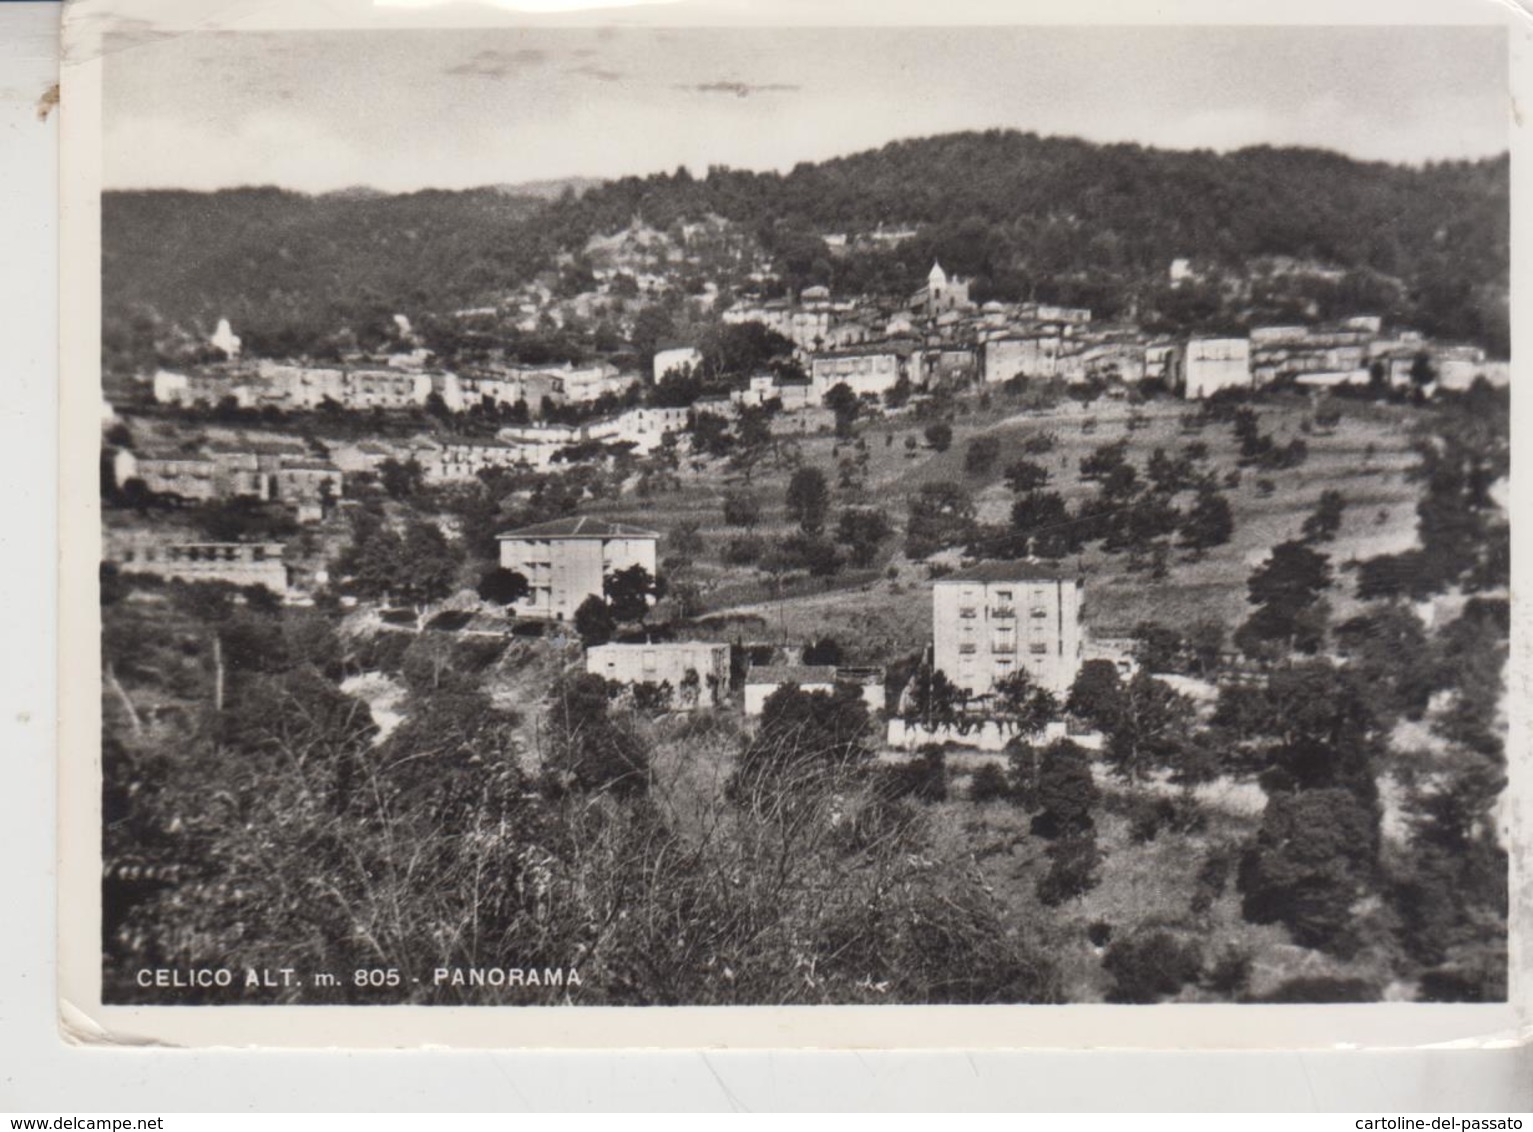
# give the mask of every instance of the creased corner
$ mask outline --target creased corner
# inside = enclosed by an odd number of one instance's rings
[[[175,1048],[177,1044],[141,1035],[109,1031],[78,1006],[67,999],[60,999],[58,1022],[60,1036],[68,1045],[93,1047],[108,1046],[122,1048]]]

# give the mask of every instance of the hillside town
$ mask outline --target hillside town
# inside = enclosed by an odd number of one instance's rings
[[[838,294],[818,283],[785,295],[771,261],[713,221],[683,226],[675,239],[636,221],[488,306],[387,322],[383,347],[320,357],[252,357],[227,317],[193,350],[183,341],[154,367],[108,374],[103,414],[104,584],[148,609],[196,583],[214,583],[238,605],[319,612],[369,656],[390,638],[402,649],[504,645],[524,676],[486,677],[488,695],[526,715],[513,747],[526,773],[548,773],[546,748],[577,679],[605,708],[685,733],[729,720],[752,752],[782,740],[785,719],[849,712],[872,760],[913,799],[1038,799],[1061,774],[1089,800],[1125,790],[1124,860],[1154,836],[1199,838],[1209,822],[1258,822],[1267,781],[1248,772],[1235,702],[1293,679],[1338,680],[1387,664],[1357,627],[1409,607],[1403,641],[1459,631],[1505,588],[1495,571],[1501,475],[1474,499],[1486,518],[1452,565],[1414,484],[1412,430],[1475,398],[1504,397],[1510,367],[1476,344],[1444,341],[1371,315],[1172,334],[1042,301],[974,300],[970,280],[931,262],[924,284],[907,295]],[[1046,814],[1034,901],[1092,901],[1103,859],[1091,820]],[[1339,922],[1320,928],[1247,902],[1232,939],[1276,919],[1324,959],[1326,977],[1364,998],[1381,993]],[[379,745],[411,726],[409,678],[377,662],[337,686],[369,707]],[[543,361],[505,344],[600,324],[611,347]],[[113,664],[107,688],[135,730],[174,708],[126,688]],[[821,235],[826,248],[899,247],[913,225]],[[1151,994],[1258,994],[1245,967],[1227,988],[1188,977]],[[1196,262],[1169,264],[1168,288],[1199,286]],[[1421,685],[1439,708],[1453,695],[1440,672]],[[1384,828],[1405,828],[1403,802],[1385,796]],[[1344,591],[1332,570],[1358,576],[1356,595]],[[227,659],[213,656],[221,706]],[[1276,976],[1259,993],[1290,994]]]

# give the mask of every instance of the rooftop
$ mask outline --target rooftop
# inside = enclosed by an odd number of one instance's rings
[[[837,669],[833,666],[776,665],[751,666],[746,675],[746,684],[832,684],[836,682]]]
[[[687,640],[688,641],[644,642],[610,642],[600,645],[594,645],[587,649],[587,654],[596,654],[606,651],[624,652],[653,651],[678,651],[687,652],[699,649],[729,649],[729,645],[723,642]]]
[[[882,340],[819,351],[814,354],[814,358],[863,356],[910,353],[916,348],[916,344],[908,338],[890,338]]]
[[[627,524],[611,522],[590,516],[574,516],[533,525],[498,534],[497,539],[528,538],[638,538],[659,539],[658,532]]]
[[[1050,563],[1028,560],[981,561],[980,562],[937,579],[936,584],[959,582],[1018,582],[1051,581],[1080,582],[1081,578],[1077,571]]]

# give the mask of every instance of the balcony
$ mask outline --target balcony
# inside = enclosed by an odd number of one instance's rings
[[[1016,618],[1016,611],[1014,606],[1006,605],[993,607],[990,611],[991,618],[1004,619]]]
[[[968,619],[973,619],[977,617],[977,609],[973,607],[964,607],[959,610],[959,618]]]
[[[977,651],[977,645],[970,643],[960,645],[958,650],[960,655],[974,655]]]

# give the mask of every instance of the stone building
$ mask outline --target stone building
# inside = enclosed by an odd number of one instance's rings
[[[822,403],[826,394],[838,384],[845,384],[854,394],[878,396],[893,388],[903,376],[914,385],[921,384],[920,364],[912,342],[898,340],[873,343],[813,354],[810,364],[811,389],[810,398],[814,404]]]
[[[289,587],[289,573],[283,559],[284,547],[279,543],[159,542],[143,540],[123,543],[109,548],[108,556],[122,572],[151,574],[170,579],[225,582],[239,586],[262,585],[278,594],[287,594]]]
[[[671,706],[685,710],[719,705],[727,694],[730,674],[730,646],[725,643],[684,641],[645,643],[610,643],[590,648],[586,655],[586,672],[623,685],[648,684],[655,685],[668,684],[672,691]]]

